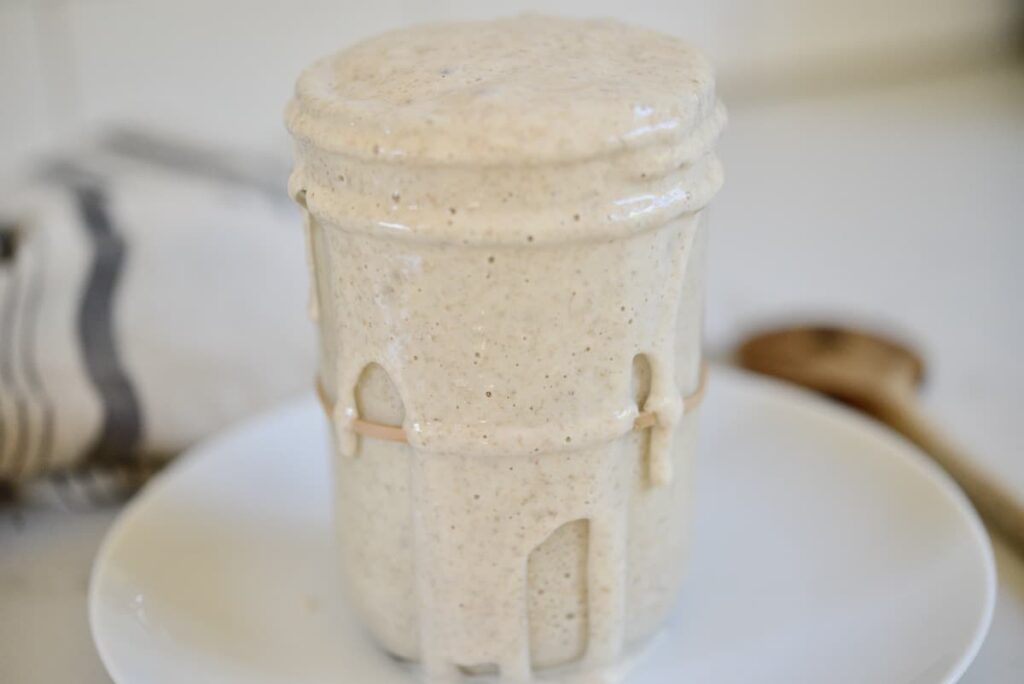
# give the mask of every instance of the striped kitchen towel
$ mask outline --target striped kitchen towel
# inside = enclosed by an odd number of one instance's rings
[[[307,390],[316,357],[313,330],[305,319],[306,275],[300,221],[284,192],[286,168],[257,159],[202,150],[123,130],[107,136],[89,148],[51,163],[21,187],[0,194],[0,482],[9,492],[20,483],[49,481],[87,500],[114,498],[131,489],[167,459],[199,439],[241,417]]]

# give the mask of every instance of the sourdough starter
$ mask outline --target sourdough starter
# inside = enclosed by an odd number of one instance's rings
[[[336,448],[336,517],[345,583],[370,632],[390,653],[420,662],[427,682],[451,682],[472,674],[497,673],[503,682],[528,682],[546,667],[599,679],[630,647],[652,634],[670,609],[683,575],[696,412],[683,415],[682,401],[699,383],[705,207],[722,182],[713,147],[724,121],[709,66],[699,54],[673,38],[613,22],[529,16],[492,22],[423,26],[382,35],[318,62],[302,73],[286,119],[297,145],[290,192],[305,208],[313,283],[310,309],[320,328],[320,381],[328,400]],[[353,431],[354,418],[405,427],[408,445],[364,437]],[[639,411],[656,413],[656,427],[640,432],[630,429]]]

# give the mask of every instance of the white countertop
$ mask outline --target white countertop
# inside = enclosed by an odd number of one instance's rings
[[[1017,264],[1024,249],[1024,68],[998,69],[915,86],[770,102],[737,103],[722,147],[728,182],[714,208],[707,337],[712,350],[727,350],[744,330],[778,319],[823,314],[894,326],[925,350],[930,376],[923,398],[928,409],[987,466],[1024,496],[1024,470],[1018,414],[1024,398],[1024,305],[1024,276]],[[16,513],[0,511],[0,680],[6,684],[109,684],[89,638],[85,612],[86,587],[92,557],[116,510],[67,513],[38,508]],[[1024,677],[1024,562],[996,542],[1000,586],[993,627],[977,659],[962,681],[971,684],[1014,684]]]

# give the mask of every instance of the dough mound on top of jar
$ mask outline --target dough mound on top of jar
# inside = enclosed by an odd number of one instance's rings
[[[627,148],[691,137],[693,128],[720,115],[711,67],[698,52],[676,38],[611,20],[580,20],[534,15],[501,20],[420,26],[379,35],[317,62],[303,73],[286,117],[293,134],[322,148],[364,157],[411,158],[432,162],[494,163],[559,161],[587,158]]]

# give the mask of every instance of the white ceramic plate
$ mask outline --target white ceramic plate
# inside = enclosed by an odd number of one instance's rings
[[[637,660],[628,680],[632,684],[800,682],[900,684],[956,681],[974,656],[988,628],[994,601],[994,569],[988,537],[958,489],[914,448],[866,420],[791,388],[716,368],[704,411],[691,574],[670,626]],[[221,683],[226,684],[409,684],[414,676],[377,650],[360,631],[343,599],[335,594],[331,540],[326,425],[311,398],[254,421],[194,450],[148,487],[125,512],[105,541],[94,567],[90,600],[90,622],[101,657],[117,684]]]

